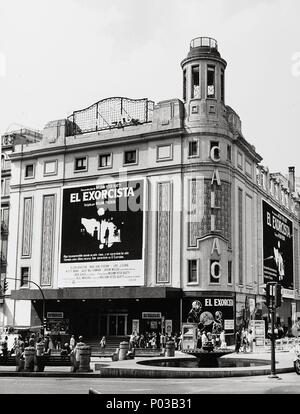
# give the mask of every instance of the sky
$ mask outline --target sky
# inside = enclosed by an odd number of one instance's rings
[[[22,127],[29,127],[42,130],[46,123],[52,120],[65,118],[76,110],[82,109],[102,99],[114,96],[122,96],[132,98],[148,98],[156,102],[176,98],[182,99],[182,72],[180,63],[188,54],[190,41],[195,37],[208,36],[217,40],[220,54],[227,61],[226,78],[226,104],[232,107],[241,117],[243,135],[263,158],[262,164],[268,167],[271,172],[279,171],[286,174],[289,166],[296,166],[296,176],[300,175],[300,0],[193,0],[0,0],[0,134]]]

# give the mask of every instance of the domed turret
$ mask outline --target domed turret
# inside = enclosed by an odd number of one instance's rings
[[[190,43],[190,50],[186,58],[180,63],[183,71],[183,100],[185,104],[187,117],[187,121],[204,121],[203,117],[207,118],[208,123],[219,117],[223,118],[225,111],[225,69],[227,65],[226,61],[222,58],[218,50],[217,40],[207,37],[200,37],[193,39]]]

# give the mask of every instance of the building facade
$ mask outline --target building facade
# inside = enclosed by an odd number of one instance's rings
[[[264,306],[264,283],[276,279],[283,285],[284,303],[277,311],[277,321],[289,327],[300,305],[299,232],[300,220],[299,197],[295,187],[295,170],[290,167],[288,179],[279,174],[273,174],[261,164],[262,158],[243,136],[239,116],[225,101],[225,81],[226,61],[221,57],[215,39],[201,37],[192,40],[187,57],[181,63],[183,74],[183,99],[172,99],[155,103],[147,99],[133,99],[117,97],[104,99],[63,119],[50,122],[44,127],[42,141],[26,146],[17,146],[11,156],[10,214],[8,260],[8,274],[16,280],[9,280],[9,293],[3,309],[7,325],[15,326],[38,325],[43,315],[47,317],[47,329],[91,337],[103,335],[127,335],[134,331],[160,331],[179,332],[195,300],[199,300],[202,306],[201,323],[208,328],[215,321],[222,321],[229,342],[233,340],[235,329],[253,318],[267,318],[267,310]],[[41,292],[31,281],[41,286],[45,300],[41,299]]]
[[[15,146],[22,144],[29,145],[34,142],[38,141],[42,138],[42,134],[38,131],[26,128],[21,129],[8,132],[1,137],[1,291],[4,296],[6,293],[6,286],[8,286],[7,273],[7,259],[9,228],[10,204],[10,191],[11,169],[11,165],[10,156],[14,150]],[[3,326],[5,321],[3,311],[5,298],[1,296],[0,301],[0,326]]]

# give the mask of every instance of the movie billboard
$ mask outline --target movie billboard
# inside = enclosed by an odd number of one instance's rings
[[[197,323],[198,327],[201,331],[211,332],[212,334],[219,335],[223,330],[227,333],[232,333],[234,330],[234,298],[230,297],[217,296],[215,297],[200,297],[187,300],[184,300],[183,305],[183,321],[189,323]]]
[[[135,180],[101,183],[93,185],[68,188],[63,188],[62,215],[61,244],[59,282],[59,287],[76,287],[129,286],[140,286],[144,284],[144,200],[145,184],[143,179]]]
[[[278,282],[286,289],[293,289],[293,222],[287,218],[269,204],[262,199],[263,232],[263,265],[264,283],[271,282]]]

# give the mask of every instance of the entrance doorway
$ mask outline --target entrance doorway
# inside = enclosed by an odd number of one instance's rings
[[[128,315],[126,314],[102,314],[100,318],[100,329],[101,335],[110,336],[126,336],[127,334],[127,319]]]

